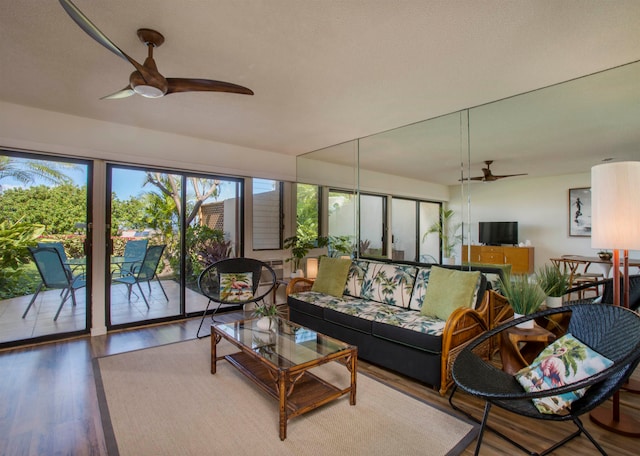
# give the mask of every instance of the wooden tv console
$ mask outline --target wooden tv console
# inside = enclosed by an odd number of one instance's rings
[[[462,245],[462,262],[496,264],[512,264],[511,272],[514,274],[532,274],[534,271],[534,247],[500,246],[495,246],[473,245],[469,246]],[[470,246],[470,255],[468,255],[469,251]]]

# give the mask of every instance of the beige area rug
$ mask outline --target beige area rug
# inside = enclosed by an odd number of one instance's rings
[[[210,374],[210,342],[209,338],[166,345],[97,359],[95,365],[96,380],[104,430],[110,455],[253,455],[424,455],[458,455],[475,437],[477,430],[475,426],[360,373],[357,378],[357,405],[350,407],[347,395],[312,412],[289,420],[286,441],[279,440],[278,404],[226,361],[219,361],[216,375]],[[348,384],[348,371],[344,366],[332,363],[312,371],[329,380]],[[223,341],[218,348],[218,355],[235,351],[231,345]]]

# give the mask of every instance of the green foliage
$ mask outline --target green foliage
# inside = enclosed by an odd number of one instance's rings
[[[530,281],[528,276],[523,274],[514,277],[506,276],[504,281],[500,277],[500,289],[509,302],[515,313],[526,315],[533,313],[538,309],[545,299],[546,295],[543,289],[534,281]]]
[[[292,236],[284,240],[284,249],[291,249],[292,257],[285,260],[287,262],[292,261],[294,271],[300,268],[300,262],[308,253],[311,249],[324,247],[328,245],[329,238],[323,237],[319,237],[316,239],[307,239],[296,236]]]
[[[554,297],[560,297],[564,295],[570,287],[569,274],[562,272],[556,265],[545,265],[536,272],[536,281],[545,292],[547,296]]]
[[[351,236],[343,235],[345,236],[329,236],[327,243],[329,251],[329,255],[333,257],[338,257],[342,255],[347,255],[351,256],[353,252],[355,247]]]
[[[189,226],[186,232],[186,240],[188,255],[186,268],[188,275],[195,279],[201,273],[204,268],[213,263],[229,257],[231,250],[231,241],[225,240],[223,231],[215,229],[202,225]]]
[[[70,184],[58,185],[60,186],[51,187],[40,185],[27,188],[15,188],[6,190],[0,193],[0,220],[7,220],[14,223],[19,219],[26,223],[45,225],[47,234],[68,234],[76,231],[76,223],[86,221],[87,197],[86,187],[80,187]]]
[[[439,220],[431,225],[423,237],[423,241],[429,234],[438,234],[441,244],[443,256],[447,258],[451,257],[456,246],[462,242],[462,234],[459,232],[462,226],[461,222],[453,224],[451,220],[454,215],[454,211],[451,209],[446,209],[441,205]]]
[[[20,293],[20,290],[25,288],[25,279],[28,280],[22,267],[29,262],[28,246],[33,246],[37,244],[36,239],[41,235],[44,230],[44,226],[20,221],[13,223],[4,221],[0,223],[0,298],[4,299]]]
[[[301,239],[311,240],[316,239],[319,233],[318,224],[319,217],[318,210],[318,186],[307,184],[296,184],[296,217],[297,221],[296,236]]]
[[[72,180],[62,172],[59,168],[74,168],[76,165],[68,163],[47,161],[43,160],[20,159],[3,155],[0,158],[0,180],[11,177],[25,184],[33,183],[37,178],[45,180],[53,184],[69,184]]]
[[[127,200],[118,200],[115,195],[112,195],[111,212],[111,223],[115,230],[120,231],[126,229],[141,230],[150,227],[148,223],[151,218],[148,213],[145,203],[145,198],[140,198],[132,197]]]

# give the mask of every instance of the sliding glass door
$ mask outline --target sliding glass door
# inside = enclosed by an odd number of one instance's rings
[[[108,186],[110,197],[108,207],[110,231],[109,250],[109,296],[108,327],[114,327],[171,319],[200,312],[206,308],[207,299],[198,292],[197,279],[201,271],[210,264],[223,258],[236,255],[243,250],[240,225],[242,180],[180,172],[110,165],[108,169]]]
[[[89,270],[90,261],[87,231],[90,226],[90,192],[91,162],[0,150],[0,345],[14,345],[19,341],[37,341],[87,332],[90,319],[90,312],[87,299],[91,285]]]

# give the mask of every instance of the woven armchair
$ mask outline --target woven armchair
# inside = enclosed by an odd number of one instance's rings
[[[550,421],[573,421],[578,430],[539,454],[548,453],[583,433],[603,455],[607,453],[585,429],[579,417],[597,407],[613,395],[623,384],[636,367],[640,358],[640,316],[626,308],[604,304],[586,304],[582,303],[543,311],[508,322],[489,331],[467,346],[458,356],[454,364],[452,373],[455,385],[449,399],[452,407],[479,421],[453,403],[453,397],[458,388],[472,395],[485,400],[485,408],[475,454],[479,452],[491,407],[496,406],[521,416]],[[479,347],[486,346],[495,335],[523,321],[557,314],[570,311],[569,332],[597,352],[613,361],[610,367],[581,381],[543,391],[527,393],[513,376],[504,372],[493,364],[487,362],[474,352]],[[586,387],[590,387],[584,396],[573,403],[567,415],[539,413],[531,399],[554,396]],[[497,434],[526,453],[535,454],[504,434],[492,429]]]
[[[216,313],[222,305],[240,306],[261,301],[270,294],[276,285],[276,275],[274,270],[267,264],[257,259],[240,257],[224,259],[207,266],[200,274],[198,280],[198,286],[202,294],[208,298],[208,302],[203,314],[196,334],[197,338],[207,337],[211,334],[200,334],[205,319],[212,303],[215,305],[211,314],[212,323]],[[251,273],[251,294],[242,300],[226,298],[221,283],[221,274],[237,274],[240,273]]]

